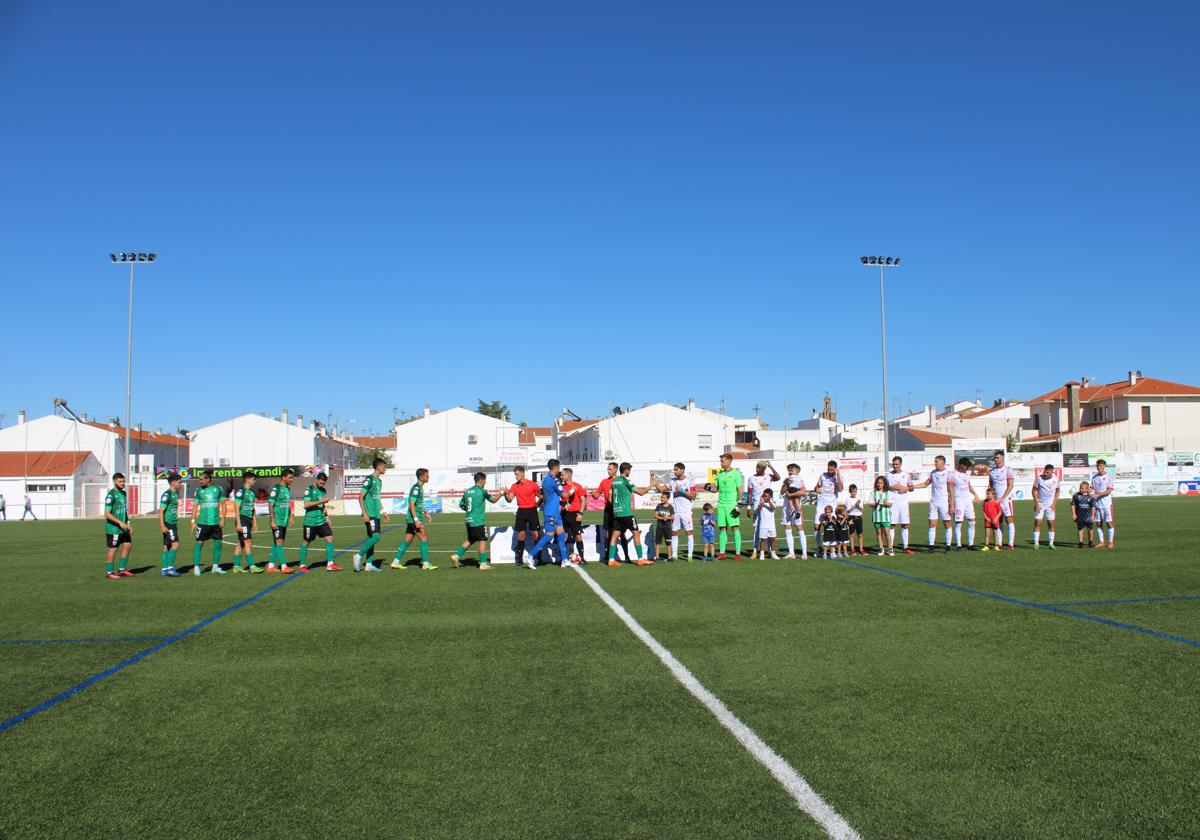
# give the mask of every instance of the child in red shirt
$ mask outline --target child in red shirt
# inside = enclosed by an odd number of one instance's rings
[[[990,542],[994,533],[996,542],[995,550],[1000,550],[1002,540],[999,529],[1001,524],[1002,510],[1001,504],[996,498],[994,490],[990,486],[986,492],[986,496],[983,506],[983,511],[985,523],[985,541],[982,551],[988,551]]]

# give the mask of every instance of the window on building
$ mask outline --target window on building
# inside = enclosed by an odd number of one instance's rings
[[[1151,406],[1141,406],[1141,416],[1142,424],[1147,425],[1151,424]]]
[[[1042,433],[1042,418],[1041,414],[1035,414],[1034,417],[1035,424],[1035,428],[1039,435]]]
[[[735,430],[734,442],[748,444],[754,443],[757,434],[753,431]]]
[[[698,448],[704,450],[712,450],[712,435],[703,435],[698,435]]]
[[[551,451],[552,449],[552,445],[550,444],[546,444],[545,446],[545,450],[547,451]]]
[[[26,492],[32,493],[35,492],[66,492],[66,484],[45,484],[40,483],[36,484],[26,484]]]

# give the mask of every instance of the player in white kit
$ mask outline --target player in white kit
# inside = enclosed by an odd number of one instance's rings
[[[796,558],[793,531],[798,534],[801,546],[802,558],[807,560],[807,540],[803,525],[802,502],[807,490],[798,464],[792,463],[787,466],[788,475],[784,478],[781,490],[781,500],[783,504],[783,522],[789,557]]]
[[[1007,527],[1008,545],[1000,547],[1015,550],[1015,522],[1013,518],[1013,501],[1012,496],[1014,488],[1015,476],[1011,468],[1005,465],[1005,453],[1001,450],[996,450],[993,457],[994,465],[989,472],[989,480],[995,496],[1001,507],[1001,519]]]
[[[1035,550],[1039,548],[1042,519],[1046,521],[1048,529],[1048,549],[1054,549],[1055,529],[1055,515],[1060,489],[1053,465],[1047,464],[1041,473],[1034,478],[1033,493],[1035,506],[1034,517],[1033,546]]]
[[[909,536],[910,512],[908,495],[912,492],[914,488],[910,473],[902,469],[902,458],[898,456],[892,458],[892,470],[887,474],[886,479],[890,490],[893,494],[891,498],[892,505],[891,510],[892,524],[900,527],[902,542],[902,553],[910,555],[914,552],[909,547]]]
[[[822,538],[822,530],[820,524],[820,514],[824,511],[826,506],[836,509],[838,498],[843,489],[843,483],[839,472],[837,460],[830,460],[827,465],[827,470],[818,476],[816,483],[817,500],[816,507],[817,515],[815,519],[815,535],[818,551],[823,547]]]
[[[1112,493],[1114,488],[1111,475],[1107,473],[1107,465],[1105,459],[1097,459],[1095,463],[1097,471],[1091,479],[1091,483],[1095,504],[1093,518],[1096,530],[1096,548],[1114,548],[1115,524]],[[1105,542],[1103,527],[1107,523],[1107,546]]]
[[[950,552],[952,537],[949,492],[949,486],[951,479],[951,472],[947,470],[944,456],[938,455],[935,459],[935,466],[926,479],[919,484],[914,485],[913,490],[930,486],[930,496],[928,516],[928,542],[927,553],[934,553],[936,546],[936,525],[939,520],[943,522],[945,534],[945,552]]]
[[[771,489],[772,483],[780,480],[780,476],[768,460],[759,460],[756,465],[756,472],[747,480],[747,511],[758,512],[764,491]],[[752,554],[752,559],[759,559],[759,546],[756,539]],[[770,511],[772,527],[774,527],[774,506]],[[773,532],[770,537],[774,538]],[[771,471],[769,476],[767,470]]]
[[[685,532],[687,537],[687,553],[684,558],[691,562],[694,550],[693,511],[692,505],[697,495],[692,489],[691,481],[686,475],[686,466],[681,462],[677,462],[673,468],[673,475],[663,484],[658,485],[660,492],[669,492],[674,513],[672,525],[673,534],[671,540],[671,559],[677,558],[680,535]]]
[[[962,524],[965,519],[968,524],[967,550],[976,551],[974,543],[976,523],[974,504],[980,501],[970,482],[970,470],[972,463],[968,458],[962,457],[957,463],[957,469],[951,476],[949,489],[951,506],[953,510],[955,541],[958,549],[963,548],[962,535]]]

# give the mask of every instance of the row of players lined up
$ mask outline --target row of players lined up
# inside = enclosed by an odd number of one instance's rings
[[[909,555],[909,494],[919,488],[930,487],[928,551],[934,550],[937,522],[944,523],[947,552],[951,545],[951,510],[955,543],[963,549],[961,523],[968,522],[967,548],[974,549],[975,505],[979,500],[969,482],[970,460],[961,458],[953,474],[940,455],[926,480],[915,485],[897,455],[887,476],[877,476],[870,498],[860,498],[853,484],[846,499],[836,460],[817,479],[816,545],[823,554],[866,553],[862,541],[864,505],[870,508],[880,553],[894,553],[893,525],[901,529],[902,552]],[[472,545],[479,547],[479,569],[491,569],[485,518],[487,502],[516,501],[517,561],[520,565],[529,537],[534,538],[524,565],[535,568],[544,548],[555,542],[559,565],[585,561],[581,522],[589,491],[573,479],[572,470],[553,458],[541,483],[526,480],[524,467],[514,469],[514,482],[506,491],[486,491],[486,475],[480,471],[459,502],[465,515],[466,537],[451,560],[453,566]],[[796,557],[793,531],[800,541],[801,557],[808,558],[802,503],[808,492],[797,464],[789,464],[784,479],[764,460],[747,482],[725,453],[716,476],[717,508],[705,504],[701,525],[705,559],[712,557],[713,536],[719,537],[717,560],[725,559],[731,534],[736,557],[741,557],[741,505],[753,510],[755,533],[751,556],[775,556],[775,495],[771,483],[782,481],[780,497],[789,557]],[[244,473],[243,487],[230,494],[238,507],[234,573],[307,573],[310,543],[324,540],[326,571],[342,571],[334,561],[334,536],[327,514],[326,474],[321,472],[302,497],[304,531],[297,570],[290,569],[283,554],[288,528],[294,524],[291,489],[294,473],[289,467],[268,495],[272,542],[266,568],[256,565],[253,555],[255,513],[254,472]],[[640,488],[630,481],[631,464],[608,464],[608,477],[589,495],[605,499],[603,526],[608,536],[607,563],[617,565],[617,544],[630,562],[626,533],[632,533],[637,565],[655,562],[643,556],[639,525],[633,513],[633,496],[656,490],[663,495],[655,510],[657,545],[670,543],[669,561],[677,558],[680,538],[687,537],[687,560],[694,556],[693,504],[697,496],[683,463],[676,463],[671,478]],[[212,470],[204,470],[193,500],[193,574],[200,575],[204,541],[213,541],[213,573],[226,574],[221,567],[226,492],[213,482]],[[1097,460],[1097,473],[1071,499],[1081,545],[1095,523],[1099,546],[1113,545],[1112,483],[1103,460]],[[133,540],[123,474],[118,473],[105,500],[106,576],[111,579],[132,576],[126,565]],[[368,536],[353,559],[355,571],[379,572],[373,553],[389,515],[382,511],[381,491],[386,462],[377,458],[361,489],[362,519]],[[997,450],[990,471],[985,517],[1001,547],[1000,526],[1007,526],[1009,551],[1016,546],[1012,506],[1015,475]],[[403,558],[414,541],[418,543],[422,570],[436,570],[429,561],[424,488],[430,472],[420,468],[406,501],[406,534],[392,561],[392,568],[407,568]],[[174,578],[179,541],[178,507],[181,476],[172,473],[160,501],[158,524],[163,540],[161,575]],[[1060,483],[1049,464],[1034,482],[1034,547],[1038,547],[1042,521],[1048,523],[1048,546],[1054,547],[1054,523]]]

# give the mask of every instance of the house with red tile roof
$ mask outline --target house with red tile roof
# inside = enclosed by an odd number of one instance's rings
[[[29,499],[33,516],[39,519],[54,519],[101,514],[102,500],[110,479],[93,453],[86,450],[13,450],[0,452],[0,494],[3,498],[9,519],[17,519],[23,517],[25,498]]]
[[[1130,371],[1125,379],[1105,384],[1074,380],[1027,401],[1031,408],[1033,427],[1019,436],[1018,443],[1022,450],[1080,452],[1125,450],[1130,451],[1200,450],[1200,387],[1144,376],[1138,371]]]

